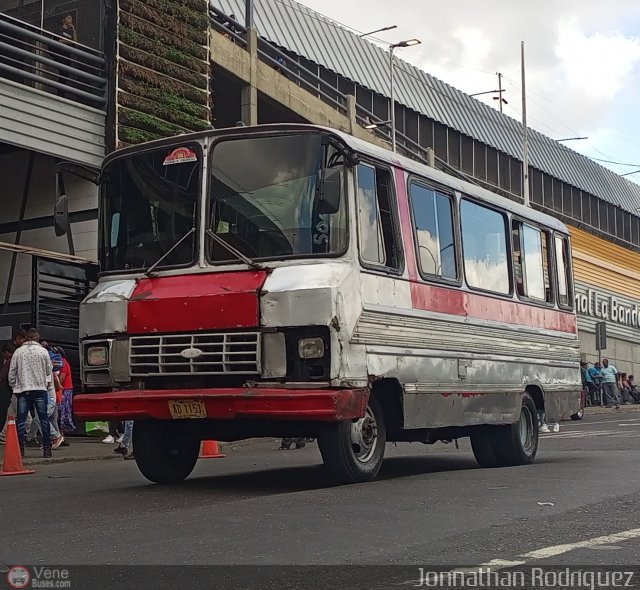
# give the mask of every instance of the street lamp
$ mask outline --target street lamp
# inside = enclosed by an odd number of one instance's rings
[[[397,28],[397,25],[391,25],[365,33],[360,34],[359,37],[362,38],[377,33],[395,29]]]
[[[371,130],[391,124],[391,120],[386,120],[388,121],[372,122],[371,122],[364,126],[365,129],[370,130]]]
[[[569,141],[578,140],[583,140],[590,139],[587,137],[570,137],[568,138],[556,139],[557,142]]]
[[[392,151],[396,153],[396,139],[395,116],[395,103],[394,80],[394,65],[393,58],[395,49],[413,46],[421,44],[421,41],[417,39],[409,39],[390,45],[389,49],[390,61],[390,113],[391,129]]]

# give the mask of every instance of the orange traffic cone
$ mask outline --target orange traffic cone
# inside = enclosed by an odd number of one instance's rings
[[[7,422],[6,439],[4,461],[3,469],[0,476],[22,475],[27,474],[33,474],[34,470],[28,470],[24,468],[20,452],[18,438],[14,416],[9,416]]]
[[[218,442],[214,440],[206,440],[202,442],[202,447],[201,451],[200,458],[222,458],[226,456],[220,453],[219,449]]]

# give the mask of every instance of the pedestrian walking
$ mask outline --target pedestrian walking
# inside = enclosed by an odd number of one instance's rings
[[[133,451],[129,452],[129,447],[131,443],[134,424],[134,420],[126,420],[124,423],[124,433],[121,441],[118,446],[114,450],[114,452],[123,455],[124,460],[134,459],[135,457]]]
[[[48,390],[49,384],[53,382],[53,370],[51,360],[47,350],[39,344],[40,337],[38,331],[33,328],[27,331],[27,341],[16,350],[11,359],[9,374],[9,384],[17,398],[17,426],[20,451],[24,457],[25,433],[25,426],[27,415],[30,409],[34,406],[39,418],[43,439],[43,457],[48,459],[52,456],[50,427],[47,412]]]

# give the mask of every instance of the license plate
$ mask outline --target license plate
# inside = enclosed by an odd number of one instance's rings
[[[200,418],[206,418],[207,416],[205,405],[203,401],[189,400],[172,400],[168,402],[171,415],[173,419]]]

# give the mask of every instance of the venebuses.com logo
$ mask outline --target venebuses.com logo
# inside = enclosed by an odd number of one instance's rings
[[[18,589],[22,589],[28,587],[31,580],[31,576],[30,572],[27,567],[21,566],[12,566],[7,573],[7,581],[11,588]]]
[[[10,588],[19,590],[27,588],[62,589],[67,589],[71,587],[70,573],[68,569],[64,568],[43,566],[34,566],[30,568],[23,566],[14,566],[2,568],[7,572],[6,578]]]

